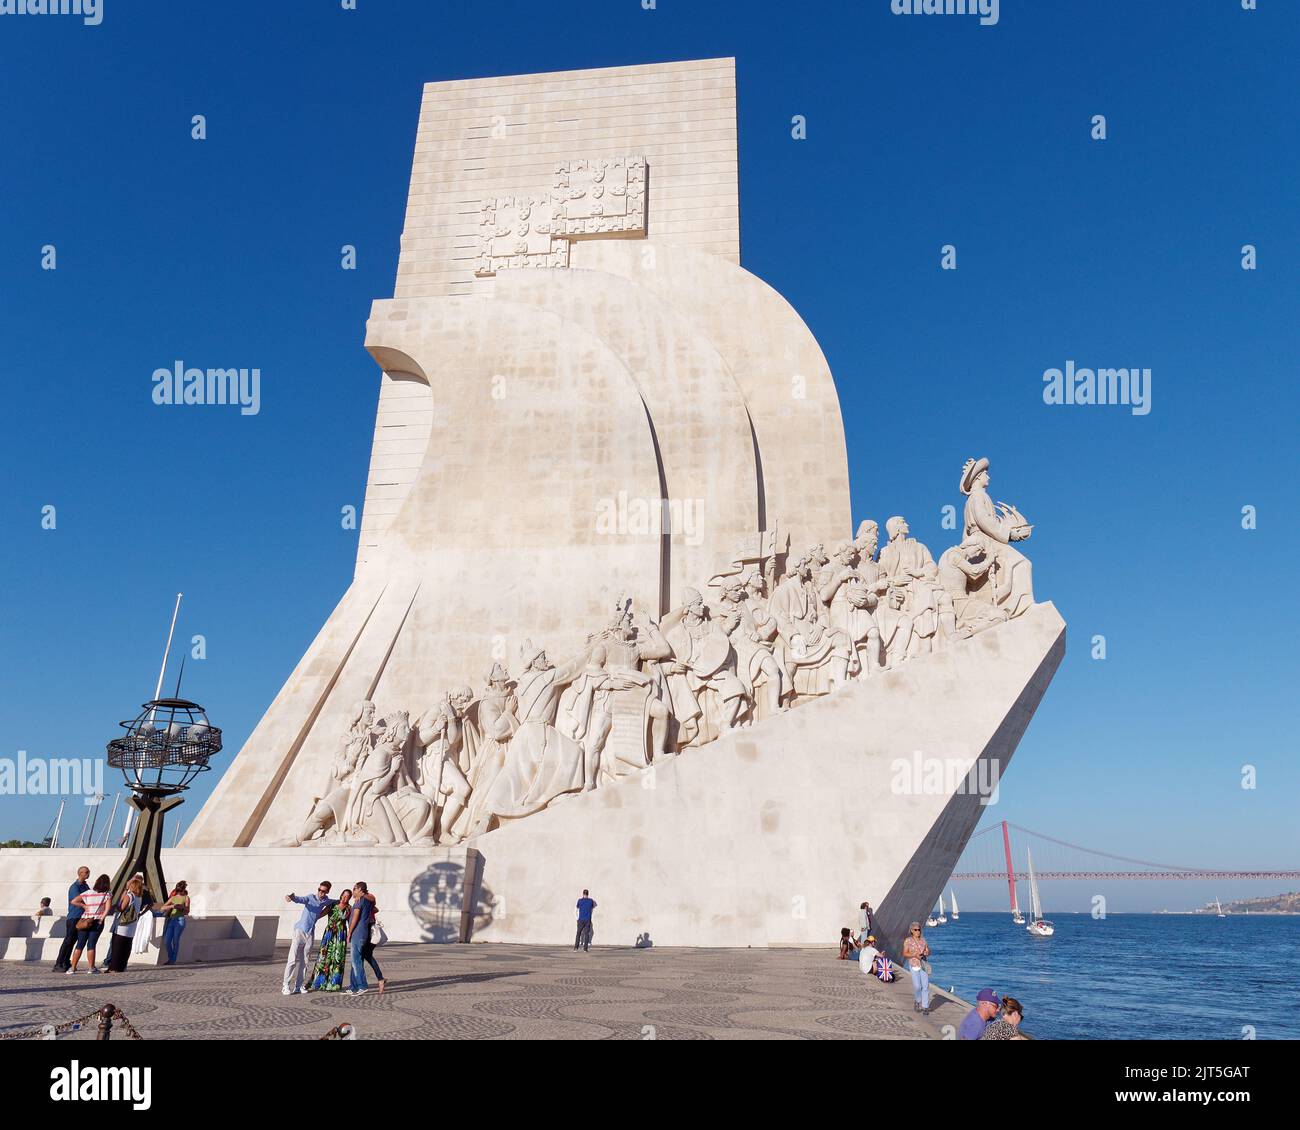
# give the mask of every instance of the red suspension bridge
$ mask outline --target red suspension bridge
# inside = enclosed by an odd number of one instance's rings
[[[1300,879],[1300,870],[1210,870],[1142,860],[1088,848],[1052,837],[1004,820],[975,833],[967,845],[952,876],[952,880],[1005,880],[1011,882],[1028,880],[1028,872],[1018,870],[1019,865],[1013,862],[1010,828],[1025,837],[1034,852],[1035,874],[1039,880],[1198,880],[1204,879],[1261,880],[1283,880]],[[1098,866],[1102,859],[1110,866]],[[990,835],[1001,831],[1000,838]],[[1114,864],[1128,865],[1126,870]]]

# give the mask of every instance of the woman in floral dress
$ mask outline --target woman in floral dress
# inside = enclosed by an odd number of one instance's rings
[[[351,891],[345,888],[340,894],[340,900],[328,913],[326,927],[322,937],[314,974],[309,990],[331,992],[341,991],[348,960],[347,928],[351,913],[350,901]]]

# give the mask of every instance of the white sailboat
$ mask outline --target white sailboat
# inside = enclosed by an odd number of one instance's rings
[[[1031,852],[1027,849],[1028,861],[1028,871],[1031,890],[1031,919],[1026,928],[1028,932],[1036,936],[1045,937],[1054,935],[1053,924],[1042,917],[1042,909],[1035,874],[1033,869]]]
[[[948,921],[945,910],[942,894],[939,894],[939,910],[937,918],[938,924],[944,924]]]
[[[1014,883],[1011,888],[1012,900],[1011,913],[1012,911],[1012,920],[1014,925],[1021,926],[1025,924],[1025,920],[1018,905],[1018,897]]]
[[[959,910],[957,900],[954,891],[950,889],[950,894],[952,906],[951,919],[955,922],[959,920]]]
[[[1226,918],[1227,914],[1223,910],[1217,895],[1215,900],[1216,904],[1216,916],[1219,918]]]

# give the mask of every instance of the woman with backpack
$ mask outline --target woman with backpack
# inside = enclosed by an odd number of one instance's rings
[[[144,909],[144,887],[141,878],[132,877],[117,904],[117,920],[113,928],[108,970],[111,974],[125,971],[130,957],[135,932]]]

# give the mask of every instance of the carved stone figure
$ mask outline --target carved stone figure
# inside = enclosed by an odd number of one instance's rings
[[[990,558],[990,581],[976,591],[992,599],[1012,617],[1020,615],[1034,603],[1031,562],[1009,543],[1028,539],[1034,529],[1014,507],[1002,502],[994,503],[987,491],[990,482],[988,458],[966,460],[960,480],[960,491],[967,496],[964,511],[965,537],[978,537],[983,541]]]
[[[824,695],[847,679],[849,644],[846,636],[821,621],[826,612],[811,585],[813,562],[806,556],[789,565],[786,574],[777,585],[768,604],[768,610],[777,622],[779,634],[784,645],[787,667],[792,672],[795,692],[802,695]]]
[[[842,633],[849,647],[845,674],[850,677],[871,673],[881,666],[882,646],[881,632],[873,613],[886,586],[883,582],[869,586],[858,569],[859,553],[853,543],[843,542],[837,548],[833,558],[822,574],[818,597],[826,609],[831,626]]]
[[[557,669],[549,663],[544,650],[526,642],[522,655],[523,671],[516,683],[519,724],[505,751],[505,764],[488,789],[483,810],[497,820],[522,818],[546,807],[562,795],[583,789],[585,781],[585,759],[582,747],[555,727],[561,690],[581,673],[589,660],[590,648]]]
[[[1007,613],[997,600],[977,599],[969,595],[970,586],[984,584],[991,562],[981,538],[969,537],[960,545],[951,547],[941,555],[937,569],[937,578],[952,601],[956,619],[955,638],[967,638],[972,634],[1007,620]]]
[[[411,778],[407,770],[406,755],[413,731],[406,711],[397,711],[372,726],[370,748],[363,756],[351,779],[348,799],[341,831],[348,842],[386,845],[406,843],[432,844],[436,809]]]
[[[794,692],[790,677],[775,657],[771,641],[778,635],[775,620],[760,605],[757,618],[750,606],[748,586],[743,578],[734,578],[722,591],[722,603],[727,613],[736,617],[739,623],[729,636],[737,658],[737,674],[745,688],[747,700],[754,704],[754,720],[767,717],[786,709],[785,700]]]
[[[655,622],[646,618],[643,623],[637,623],[629,600],[621,599],[615,620],[599,637],[607,653],[606,665],[612,684],[607,703],[611,719],[611,730],[600,764],[602,778],[617,779],[634,770],[645,768],[657,758],[672,755],[676,750],[672,734],[673,718],[667,682],[667,664],[673,662],[673,650]]]
[[[908,523],[901,515],[887,519],[886,527],[890,540],[879,554],[879,565],[892,584],[906,588],[905,609],[912,622],[913,632],[908,655],[925,654],[941,646],[955,634],[955,618],[951,597],[937,581],[937,568],[927,546],[911,537]]]
[[[475,744],[473,725],[465,715],[474,697],[470,687],[460,687],[447,695],[443,702],[415,723],[416,740],[422,753],[416,770],[421,793],[439,810],[435,838],[439,842],[459,842],[462,837],[455,828],[458,819],[465,810],[471,793],[467,772],[469,762],[473,757],[465,752]]]
[[[589,660],[560,696],[556,724],[558,731],[579,745],[583,753],[583,792],[596,788],[600,769],[601,754],[614,723],[609,703],[615,683],[605,668],[608,653],[603,645],[597,643],[591,650]]]
[[[375,705],[369,701],[359,704],[343,738],[326,795],[318,799],[297,835],[282,841],[276,846],[296,846],[314,839],[363,844],[433,843],[432,830],[435,810],[411,780],[404,763],[411,732],[407,714],[401,711],[375,722]]]
[[[748,700],[744,685],[736,674],[737,658],[729,636],[739,626],[739,618],[734,612],[718,619],[711,618],[698,591],[689,587],[684,593],[685,603],[663,619],[662,633],[672,648],[674,660],[669,669],[668,683],[673,712],[679,726],[679,744],[701,744],[736,726]]]
[[[369,747],[376,708],[373,702],[367,700],[359,703],[353,708],[348,726],[340,742],[325,795],[315,800],[311,812],[297,834],[276,842],[276,846],[298,846],[320,835],[329,835],[333,829],[332,839],[338,839],[337,829],[342,827],[351,778],[360,760]]]
[[[492,816],[485,808],[486,800],[493,783],[504,767],[508,745],[519,725],[517,714],[517,700],[511,689],[511,681],[507,671],[498,663],[494,663],[487,677],[487,688],[478,702],[470,710],[469,717],[479,744],[477,755],[472,761],[467,774],[472,793],[466,822],[469,836],[485,830]]]
[[[878,525],[874,522],[865,522],[860,526],[855,546],[859,554],[858,568],[866,585],[880,597],[874,613],[876,623],[880,630],[881,644],[880,661],[885,668],[895,668],[908,657],[913,637],[913,625],[911,617],[905,610],[906,594],[896,585],[892,584],[886,571],[875,559],[878,543]]]

